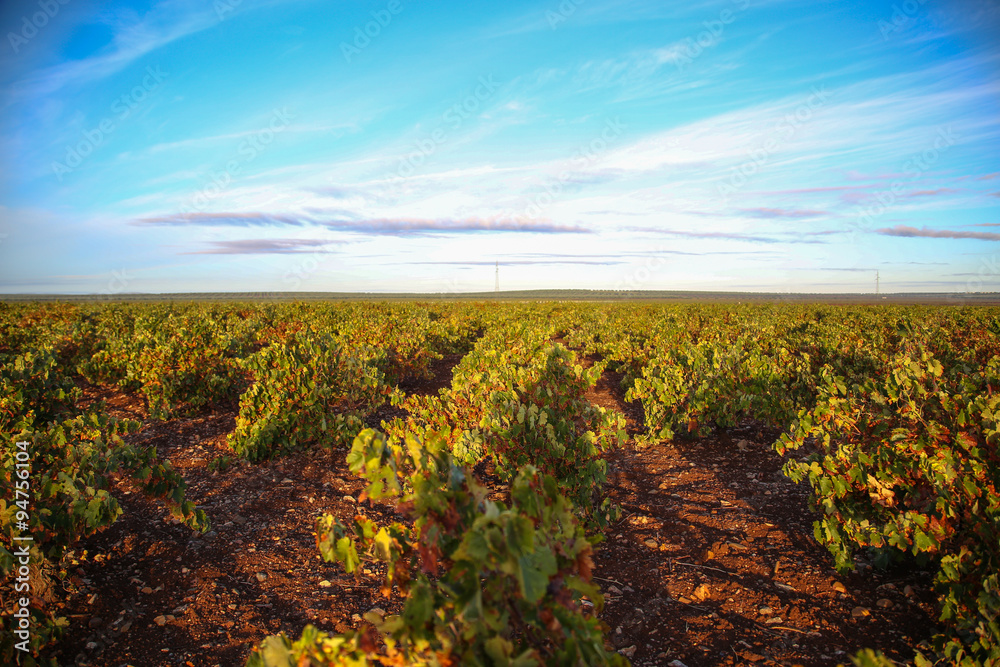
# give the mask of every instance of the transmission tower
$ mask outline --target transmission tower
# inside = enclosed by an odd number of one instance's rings
[[[499,293],[500,289],[499,278],[499,264],[497,260],[496,264],[495,283],[495,293]]]
[[[876,275],[875,284],[876,290],[875,294],[879,296],[879,273],[880,272],[876,271]]]

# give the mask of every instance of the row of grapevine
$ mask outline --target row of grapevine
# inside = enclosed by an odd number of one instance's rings
[[[712,307],[652,309],[625,305],[583,315],[570,339],[592,353],[601,355],[624,370],[628,397],[643,403],[649,437],[666,438],[730,426],[748,416],[787,432],[774,444],[779,453],[802,449],[805,459],[789,458],[784,472],[795,481],[809,479],[819,517],[815,524],[815,538],[830,549],[838,568],[850,569],[857,551],[865,549],[877,565],[908,558],[936,567],[942,620],[950,630],[935,638],[928,657],[918,654],[919,661],[939,660],[945,664],[1000,664],[1000,494],[1000,435],[996,427],[1000,406],[1000,319],[983,309],[783,307]]]
[[[363,496],[375,501],[391,501],[409,521],[380,526],[360,514],[346,525],[332,515],[321,516],[316,530],[323,559],[341,563],[349,573],[356,571],[364,560],[383,564],[386,574],[381,589],[386,598],[396,593],[404,599],[402,613],[384,618],[369,613],[370,627],[332,636],[308,626],[296,642],[282,635],[267,638],[247,663],[256,667],[284,667],[299,664],[406,665],[604,665],[625,664],[625,658],[606,648],[601,625],[594,616],[604,601],[591,575],[593,549],[601,537],[586,531],[611,519],[613,510],[599,500],[607,469],[601,453],[619,442],[623,418],[592,406],[583,396],[604,370],[601,364],[585,371],[568,349],[549,340],[556,331],[538,308],[519,308],[513,317],[486,317],[485,333],[454,370],[452,385],[437,396],[407,398],[409,418],[386,424],[389,436],[369,429],[356,438],[347,460],[351,469],[368,483]],[[509,504],[493,500],[472,470],[488,460]]]
[[[0,582],[4,624],[0,636],[0,659],[6,664],[15,664],[14,601],[14,578],[30,584],[29,624],[32,629],[28,640],[31,653],[21,664],[31,665],[40,648],[60,638],[65,622],[46,604],[56,583],[66,574],[61,565],[62,557],[75,542],[113,523],[123,511],[109,490],[115,477],[127,476],[147,497],[162,499],[174,515],[195,529],[208,530],[206,515],[185,499],[185,482],[169,463],[157,461],[155,448],[131,445],[123,438],[140,427],[138,422],[108,418],[99,403],[81,411],[76,405],[80,394],[74,370],[90,351],[87,347],[89,324],[76,309],[64,307],[32,308],[2,306],[0,310],[0,425],[5,437],[0,456]],[[26,558],[20,550],[28,546]]]
[[[475,465],[487,457],[500,480],[508,484],[523,464],[530,463],[559,480],[565,492],[580,508],[589,508],[605,481],[606,469],[602,453],[619,444],[623,435],[624,417],[594,406],[583,396],[602,374],[605,366],[599,363],[587,369],[576,363],[576,356],[564,346],[550,342],[555,330],[546,317],[531,321],[524,310],[511,319],[494,323],[453,371],[453,384],[438,396],[412,397],[404,404],[411,416],[405,423],[399,420],[389,426],[390,432],[400,436],[406,432],[421,434],[429,430],[447,434],[453,454],[466,465]]]
[[[437,313],[428,310],[378,304],[351,304],[342,308],[313,309],[294,320],[285,320],[281,328],[267,331],[266,346],[238,361],[249,386],[241,395],[237,427],[228,440],[234,452],[255,462],[303,447],[320,446],[328,449],[349,444],[364,427],[365,420],[387,401],[397,405],[403,398],[396,384],[406,379],[428,375],[430,363],[444,353],[467,349],[478,330],[478,318],[472,313],[455,312]]]
[[[824,366],[813,409],[803,410],[789,432],[776,445],[779,452],[806,447],[813,453],[803,461],[789,460],[784,471],[794,480],[809,478],[821,517],[816,523],[816,538],[829,547],[839,568],[850,567],[853,550],[867,548],[879,564],[907,555],[935,565],[942,620],[950,631],[935,638],[932,653],[949,665],[1000,665],[1000,472],[1000,357],[994,333],[973,330],[959,334],[963,344],[954,346],[955,331],[932,330],[910,334],[884,361],[884,370],[874,375],[851,378]]]
[[[388,382],[427,372],[429,363],[443,352],[466,350],[479,327],[475,308],[451,308],[437,312],[418,306],[351,306],[150,304],[0,305],[0,425],[5,435],[0,457],[3,473],[0,484],[0,569],[4,615],[0,654],[6,664],[14,661],[13,599],[8,596],[21,561],[14,557],[14,537],[30,537],[32,654],[59,638],[64,621],[56,617],[45,602],[54,583],[64,576],[61,558],[77,541],[112,524],[122,512],[109,490],[115,478],[128,478],[149,497],[162,499],[174,515],[196,530],[208,530],[207,517],[184,498],[186,483],[167,461],[157,461],[155,448],[131,445],[128,436],[142,427],[138,422],[108,418],[101,403],[78,409],[82,383],[114,385],[143,396],[152,419],[166,419],[226,400],[240,400],[238,427],[229,440],[236,453],[257,461],[303,446],[348,444],[364,427],[362,419],[398,393]],[[30,480],[19,477],[19,469],[31,470]],[[384,318],[369,320],[374,307]]]
[[[364,418],[376,410],[388,397],[397,398],[378,368],[327,335],[294,335],[282,342],[275,342],[250,356],[241,365],[251,373],[251,385],[241,396],[236,428],[229,436],[229,443],[234,452],[252,461],[262,460],[299,448],[318,445],[328,448],[349,444],[364,427]]]

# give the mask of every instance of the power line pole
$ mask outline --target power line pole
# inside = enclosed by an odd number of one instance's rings
[[[500,293],[499,274],[499,264],[497,259],[496,266],[495,289],[495,293]]]

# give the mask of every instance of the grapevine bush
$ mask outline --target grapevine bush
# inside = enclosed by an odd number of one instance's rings
[[[801,415],[793,430],[777,443],[780,452],[812,444],[814,452],[803,460],[789,459],[784,470],[794,480],[808,479],[815,491],[815,504],[822,514],[815,524],[815,538],[829,547],[839,568],[850,569],[855,549],[870,548],[878,564],[907,554],[937,563],[936,583],[942,604],[941,618],[953,632],[937,638],[937,653],[954,664],[992,664],[1000,661],[1000,587],[997,574],[1000,569],[1000,394],[983,390],[982,381],[953,368],[949,373],[931,352],[916,350],[893,359],[885,376],[851,384],[826,367],[815,408]],[[988,375],[994,378],[1000,357],[992,358]]]
[[[259,461],[314,444],[328,448],[348,444],[364,427],[364,418],[396,393],[384,381],[380,371],[328,337],[317,335],[297,335],[283,342],[277,342],[248,357],[242,364],[252,375],[252,384],[241,397],[236,428],[229,438],[229,443],[234,452],[252,461]]]
[[[390,425],[390,431],[400,435],[408,430],[419,432],[430,430],[445,434],[455,457],[471,467],[487,459],[493,464],[493,472],[504,484],[512,481],[522,466],[532,464],[543,474],[554,477],[579,511],[604,524],[617,513],[611,508],[596,501],[606,480],[605,452],[618,445],[623,438],[624,416],[592,405],[584,396],[605,370],[601,362],[586,370],[576,362],[575,355],[560,344],[549,343],[547,328],[527,329],[519,326],[513,330],[502,328],[483,336],[455,370],[452,386],[436,397],[411,398],[404,404],[412,415],[408,421]]]
[[[487,490],[448,452],[445,440],[429,432],[422,441],[410,434],[401,441],[367,429],[356,438],[348,458],[351,470],[369,482],[363,495],[373,501],[396,501],[397,510],[412,519],[412,525],[394,523],[383,527],[360,515],[346,525],[330,514],[320,518],[316,534],[323,559],[341,563],[348,572],[356,572],[363,561],[381,562],[387,571],[381,591],[388,598],[396,591],[405,598],[401,614],[382,618],[371,611],[366,618],[378,629],[379,637],[362,629],[333,637],[309,627],[295,643],[283,635],[267,638],[247,663],[254,667],[282,667],[305,664],[324,665],[626,665],[624,658],[605,647],[599,621],[586,611],[585,596],[598,611],[604,601],[591,579],[592,546],[555,480],[526,465],[520,469],[510,488],[510,506],[487,499]]]
[[[76,542],[112,524],[123,512],[109,490],[114,477],[124,475],[130,477],[148,497],[163,499],[173,515],[191,527],[203,531],[208,529],[207,517],[185,498],[186,483],[168,462],[157,462],[155,447],[142,448],[125,443],[121,436],[138,429],[138,422],[116,420],[93,411],[75,418],[18,433],[0,449],[3,474],[0,479],[0,586],[3,611],[3,633],[0,639],[0,654],[5,664],[14,664],[14,640],[9,625],[17,620],[11,615],[14,600],[7,597],[14,589],[15,560],[13,555],[14,545],[30,544],[32,625],[31,648],[35,651],[59,637],[66,622],[54,616],[47,602],[52,584],[66,574],[59,569],[62,556]],[[30,479],[19,476],[16,463],[30,461]],[[15,489],[21,489],[31,499],[18,504]],[[15,535],[32,537],[32,542],[14,542]],[[28,443],[19,447],[16,442]]]

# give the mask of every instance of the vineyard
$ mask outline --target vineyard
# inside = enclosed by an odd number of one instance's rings
[[[1000,308],[774,304],[492,303],[105,303],[0,304],[0,425],[4,434],[0,483],[1,661],[21,665],[639,665],[1000,665]]]

